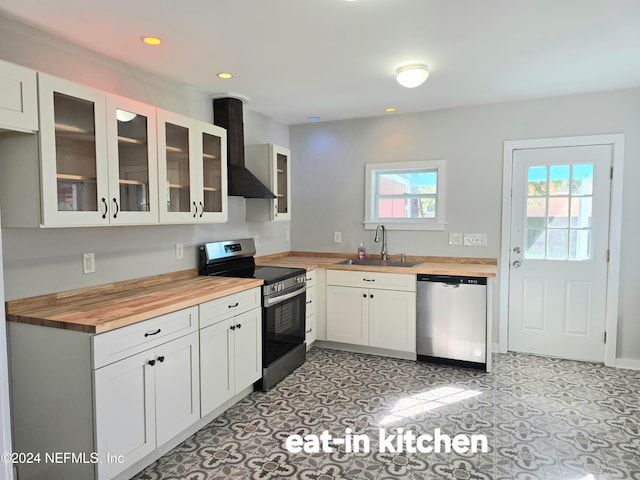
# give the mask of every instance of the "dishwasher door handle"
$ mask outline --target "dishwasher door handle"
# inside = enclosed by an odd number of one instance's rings
[[[451,284],[443,283],[442,286],[446,288],[460,288],[460,284]]]

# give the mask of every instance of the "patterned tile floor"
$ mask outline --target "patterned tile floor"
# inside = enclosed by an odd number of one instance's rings
[[[640,372],[608,368],[601,365],[518,354],[494,354],[494,371],[490,374],[472,370],[359,354],[312,348],[305,364],[267,393],[254,392],[190,438],[136,476],[135,480],[303,479],[308,480],[380,479],[521,480],[579,480],[640,479]],[[412,430],[416,435],[433,434],[436,428],[449,435],[466,434],[485,435],[488,441],[488,453],[403,453],[379,452],[379,432],[382,427],[387,435]],[[335,438],[345,438],[348,429],[371,439],[370,453],[346,453],[345,447],[336,448],[332,453],[289,453],[284,442],[291,434],[320,435],[326,430]]]

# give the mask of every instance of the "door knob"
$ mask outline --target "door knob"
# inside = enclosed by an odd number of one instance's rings
[[[515,268],[519,268],[521,266],[521,262],[519,261],[514,261],[513,263],[513,267]]]

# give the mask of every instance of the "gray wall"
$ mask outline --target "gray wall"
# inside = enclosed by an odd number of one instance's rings
[[[640,251],[636,246],[640,233],[640,224],[637,220],[637,209],[640,204],[640,100],[640,89],[626,90],[461,108],[420,113],[291,126],[290,130],[292,157],[296,159],[292,185],[295,214],[292,225],[292,249],[297,250],[343,252],[355,253],[360,241],[364,240],[368,253],[380,251],[379,244],[373,244],[373,231],[364,231],[364,167],[365,163],[441,159],[447,160],[447,229],[443,232],[389,232],[387,250],[391,253],[499,258],[500,254],[503,142],[509,140],[611,133],[625,133],[624,196],[621,263],[620,323],[617,358],[640,360]],[[448,232],[487,233],[488,247],[448,246]],[[498,333],[497,287],[494,298],[494,342]],[[342,231],[342,244],[333,243],[333,231]]]
[[[245,223],[245,199],[229,197],[229,220],[228,224],[85,228],[45,229],[2,229],[4,260],[5,292],[7,300],[100,284],[132,278],[193,268],[197,265],[196,246],[207,241],[260,235],[259,255],[288,251],[291,246],[284,236],[290,227],[290,222],[266,223]],[[149,104],[211,122],[213,118],[212,104],[207,94],[124,64],[0,16],[0,58],[30,68],[145,102]],[[289,128],[249,110],[251,105],[245,107],[245,140],[247,144],[272,143],[289,146]],[[96,274],[82,275],[82,252],[95,252]],[[175,243],[184,243],[184,260],[175,260]]]

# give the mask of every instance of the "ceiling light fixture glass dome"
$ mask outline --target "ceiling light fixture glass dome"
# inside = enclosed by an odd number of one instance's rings
[[[414,88],[425,82],[429,76],[429,72],[427,66],[423,64],[410,64],[398,68],[396,79],[399,84],[407,88]]]

